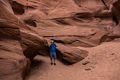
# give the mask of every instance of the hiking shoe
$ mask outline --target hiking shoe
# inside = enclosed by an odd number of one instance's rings
[[[53,64],[56,65],[56,63]]]
[[[53,63],[50,64],[53,65]]]

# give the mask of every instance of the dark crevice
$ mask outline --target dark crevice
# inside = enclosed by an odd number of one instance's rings
[[[73,40],[69,41],[59,40],[53,40],[57,43],[66,44],[72,44],[76,42],[79,42],[79,40]]]
[[[37,27],[37,25],[35,21],[36,20],[29,19],[28,20],[24,20],[25,23],[31,26],[36,27]]]
[[[32,6],[26,6],[26,9],[35,10],[36,8]]]
[[[83,22],[81,19],[81,18],[76,17],[72,17],[71,19],[76,21],[78,22],[80,22],[78,21]]]
[[[81,0],[74,0],[75,4],[77,4],[80,8],[81,6],[80,4]]]
[[[38,67],[44,63],[44,62],[40,60],[36,60],[34,59],[31,63],[30,69],[31,67],[31,72],[34,70],[40,68]]]
[[[57,43],[60,43],[65,44],[65,42],[61,40],[53,40]]]
[[[119,23],[119,22],[116,15],[115,16],[114,12],[112,12],[112,19],[116,24],[117,26]],[[105,2],[104,0],[101,0],[107,9],[109,10],[109,8]],[[117,3],[112,4],[116,6],[115,4]],[[119,9],[119,8],[118,7],[118,9]]]
[[[84,13],[77,13],[73,16],[75,17],[78,18],[90,18],[94,16],[90,13],[86,13],[88,12]]]
[[[109,42],[114,40],[115,39],[120,38],[120,36],[118,35],[111,36],[105,35],[101,38],[100,43],[105,42]]]
[[[42,67],[42,66],[44,63],[45,62],[41,60],[37,60],[35,59],[31,61],[31,63],[27,68],[26,74],[23,75],[26,76],[31,76],[29,75],[33,74],[33,72],[37,70],[41,67]],[[26,80],[28,78],[26,77],[25,76],[23,80]]]
[[[55,19],[55,21],[57,24],[66,25],[71,25],[68,23],[63,19]]]
[[[105,7],[109,10],[109,8],[105,2],[104,0],[101,0]]]
[[[15,1],[14,0],[11,4],[13,10],[15,14],[21,15],[25,13],[25,11],[24,6],[20,4]]]
[[[112,14],[112,19],[116,24],[117,26],[119,23],[119,22],[116,15],[113,13]]]
[[[100,43],[105,42],[112,41],[114,39],[109,39],[111,38],[107,36],[109,35],[105,35],[100,39]]]

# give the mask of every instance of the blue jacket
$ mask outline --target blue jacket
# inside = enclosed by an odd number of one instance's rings
[[[52,53],[56,53],[56,47],[57,47],[55,43],[52,43],[50,46],[50,52]]]

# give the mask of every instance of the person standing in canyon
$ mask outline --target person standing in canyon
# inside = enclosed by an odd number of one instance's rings
[[[49,48],[50,50],[50,55],[51,65],[54,65],[52,64],[56,65],[55,61],[56,59],[56,55],[57,57],[56,52],[56,47],[57,47],[54,40],[52,40]]]

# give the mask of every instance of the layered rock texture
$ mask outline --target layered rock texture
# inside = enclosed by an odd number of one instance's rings
[[[20,19],[24,21],[24,23],[30,26],[41,36],[46,38],[51,39],[51,38],[56,40],[56,42],[61,43],[67,45],[77,46],[90,47],[96,46],[105,41],[110,41],[112,40],[110,36],[109,38],[108,35],[113,30],[112,27],[114,26],[112,18],[112,9],[111,5],[117,0],[94,0],[90,1],[88,0],[84,1],[80,0],[66,0],[68,1],[60,0],[50,0],[52,1],[44,0],[29,0],[31,1],[23,0],[13,0],[12,6],[14,10],[14,12]],[[22,12],[18,12],[19,8],[19,7],[17,8],[16,6],[21,6],[21,10],[20,11],[24,10],[22,14],[19,14]],[[113,13],[115,13],[114,10]]]
[[[45,40],[40,37],[36,35],[35,34],[31,29],[26,26],[13,14],[12,9],[10,6],[9,2],[7,0],[3,1],[0,1],[0,33],[0,64],[1,64],[0,69],[0,79],[3,80],[23,80],[23,79],[25,75],[26,71],[29,67],[30,62],[29,59],[31,59],[31,56],[28,56],[34,53],[35,56],[36,54],[35,51],[37,51],[41,49],[44,49],[47,45],[46,46],[47,42]],[[29,52],[30,50],[31,52],[31,53]]]
[[[0,0],[0,66],[0,80],[23,80],[30,66],[31,61],[33,61],[35,56],[38,55],[42,55],[47,56],[49,55],[49,51],[50,39],[54,39],[57,45],[58,57],[59,60],[65,63],[69,63],[72,64],[80,61],[89,56],[87,49],[83,50],[77,47],[85,47],[89,48],[98,46],[104,42],[108,42],[117,40],[119,41],[120,36],[119,27],[120,17],[119,12],[120,14],[120,1],[114,0]]]
[[[23,53],[23,51],[20,43],[21,43],[20,29],[17,27],[21,25],[18,24],[18,19],[14,16],[11,8],[10,7],[9,3],[4,1],[0,1],[0,13],[1,11],[0,16],[0,66],[1,64],[0,69],[0,79],[3,80],[22,80],[22,78],[24,74],[25,69],[27,68],[28,62]]]

